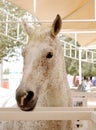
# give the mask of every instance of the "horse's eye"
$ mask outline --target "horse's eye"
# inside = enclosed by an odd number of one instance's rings
[[[45,57],[48,58],[52,58],[53,57],[53,53],[52,52],[48,52],[47,56]]]

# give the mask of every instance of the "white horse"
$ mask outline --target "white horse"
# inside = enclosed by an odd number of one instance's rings
[[[71,106],[71,98],[69,87],[67,80],[66,69],[64,59],[64,53],[63,49],[62,44],[57,37],[57,35],[61,29],[62,21],[59,15],[57,15],[53,23],[51,28],[40,27],[36,28],[29,27],[26,23],[24,24],[25,28],[26,31],[29,36],[29,40],[28,43],[23,50],[22,54],[24,58],[24,61],[23,76],[20,84],[16,91],[16,97],[17,103],[21,110],[28,111],[32,110],[39,106],[42,107],[67,107]],[[39,130],[72,130],[71,121],[26,121],[28,122],[20,121],[13,121],[10,126],[11,130]],[[3,129],[6,130],[8,129]]]

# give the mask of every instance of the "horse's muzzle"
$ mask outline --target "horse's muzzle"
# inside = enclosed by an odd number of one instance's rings
[[[26,111],[30,111],[34,109],[36,105],[38,98],[38,97],[34,95],[34,92],[30,91],[25,92],[17,91],[16,92],[16,99],[17,103],[21,110]]]

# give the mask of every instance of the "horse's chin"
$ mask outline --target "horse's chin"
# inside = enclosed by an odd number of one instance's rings
[[[38,98],[33,99],[35,100],[30,101],[24,106],[19,106],[21,110],[26,111],[30,111],[34,110],[37,103]]]

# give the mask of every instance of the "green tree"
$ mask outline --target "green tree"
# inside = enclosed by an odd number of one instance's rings
[[[0,61],[1,63],[2,59],[8,60],[9,58],[14,56],[18,57],[19,53],[20,55],[20,50],[19,52],[18,48],[20,49],[26,42],[27,37],[26,32],[25,34],[22,24],[22,22],[19,26],[19,33],[18,38],[17,40],[17,35],[18,19],[22,21],[27,14],[28,16],[28,13],[24,10],[23,10],[9,2],[5,0],[0,0],[0,21],[3,21],[1,22],[0,23]],[[6,21],[6,14],[9,14],[7,20],[11,22],[9,23],[3,22]],[[6,25],[7,27],[7,36],[6,33]],[[30,13],[30,17],[32,17],[31,15]],[[13,22],[14,20],[15,22],[15,23]]]

